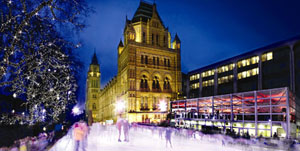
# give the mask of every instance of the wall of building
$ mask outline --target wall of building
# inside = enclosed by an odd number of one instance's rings
[[[189,88],[188,93],[188,98],[192,98],[209,96],[256,90],[283,87],[288,87],[300,97],[300,91],[298,87],[300,86],[299,61],[300,50],[299,45],[299,37],[293,39],[278,43],[259,49],[216,63],[196,70],[188,73],[189,78],[188,81]]]
[[[126,19],[126,23],[124,31],[124,45],[121,40],[118,49],[118,75],[106,85],[99,94],[99,106],[98,113],[100,118],[97,121],[105,122],[107,120],[111,120],[116,121],[118,116],[121,116],[129,120],[129,122],[152,122],[156,123],[166,119],[166,116],[169,110],[170,101],[178,98],[178,92],[182,92],[181,76],[180,41],[177,35],[176,35],[171,48],[171,38],[167,28],[163,24],[156,10],[156,4],[149,4],[142,1],[132,20]],[[161,108],[164,101],[166,109]],[[145,13],[152,11],[152,15]],[[125,107],[120,108],[121,104]]]

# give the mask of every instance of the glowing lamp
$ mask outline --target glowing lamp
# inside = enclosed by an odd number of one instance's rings
[[[164,101],[160,101],[159,105],[159,109],[163,112],[167,111],[167,103]]]
[[[119,112],[123,112],[125,107],[125,105],[123,101],[118,101],[116,104],[116,111]]]
[[[75,115],[79,115],[80,113],[80,109],[76,106],[72,109],[72,113]]]

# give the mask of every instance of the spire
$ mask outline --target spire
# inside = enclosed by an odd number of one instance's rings
[[[176,33],[174,41],[179,42],[177,43],[181,43],[181,42],[177,34],[178,33]]]
[[[98,61],[95,50],[94,49],[94,53],[91,64],[98,65],[99,65],[98,62]]]
[[[122,40],[121,38],[118,46],[120,47],[124,47]]]

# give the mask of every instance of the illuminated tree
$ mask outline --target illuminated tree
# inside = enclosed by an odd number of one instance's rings
[[[21,98],[25,100],[23,105],[26,106],[27,111],[21,121],[31,124],[43,121],[57,121],[60,114],[64,113],[68,104],[76,101],[76,97],[75,92],[77,88],[75,75],[77,71],[76,60],[74,60],[74,54],[72,50],[80,46],[79,44],[74,44],[71,39],[66,39],[66,31],[70,31],[68,34],[73,31],[78,31],[84,28],[84,19],[89,11],[87,6],[83,0],[7,0],[0,0],[0,78],[0,87],[9,87],[10,91],[15,98]],[[9,123],[20,122],[19,118],[9,119],[3,114],[1,123]]]

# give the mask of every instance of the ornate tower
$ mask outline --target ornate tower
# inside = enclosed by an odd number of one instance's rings
[[[168,29],[164,24],[158,13],[157,8],[155,3],[151,4],[140,0],[139,6],[131,20],[126,17],[125,27],[123,32],[124,38],[123,36],[124,41],[121,40],[117,48],[118,54],[118,74],[99,92],[99,107],[98,116],[102,122],[115,121],[117,120],[117,115],[121,115],[126,118],[131,122],[160,123],[159,122],[165,121],[169,112],[170,102],[177,99],[178,92],[181,92],[181,58],[180,51],[181,43],[177,33],[173,41],[171,41],[171,35]],[[89,92],[89,96],[93,95]]]
[[[158,123],[166,118],[169,108],[170,101],[177,99],[178,92],[181,92],[181,70],[180,39],[176,33],[174,40],[171,43],[171,35],[167,27],[165,27],[161,18],[158,13],[157,8],[155,3],[151,4],[143,1],[142,0],[131,21],[126,16],[126,21],[123,36],[124,34],[124,43],[120,42],[118,46],[118,79],[120,82],[119,89],[120,89],[117,101],[123,101],[125,105],[125,109],[124,116],[129,119],[130,122],[154,122]],[[165,106],[165,109],[164,109],[160,106]]]
[[[100,117],[99,116],[99,103],[98,101],[100,89],[100,77],[101,75],[100,70],[100,66],[97,59],[96,53],[94,53],[91,64],[90,64],[88,73],[87,78],[87,84],[86,108],[86,112],[89,117],[89,119],[91,119],[90,117],[92,117],[94,121],[98,121]]]

